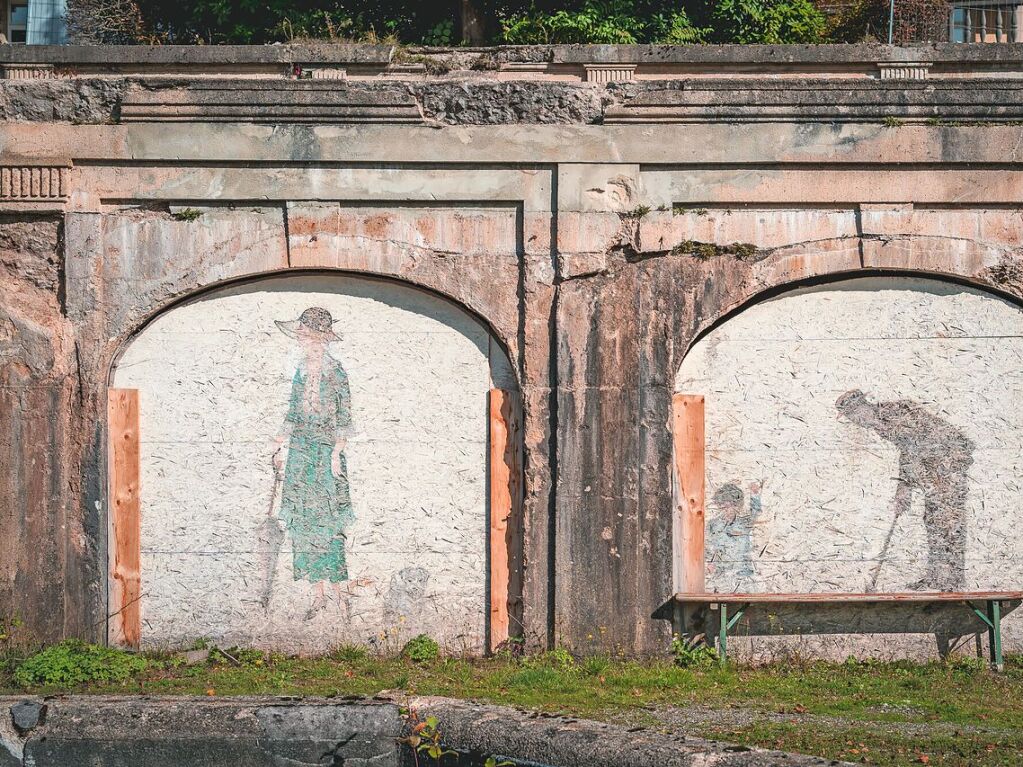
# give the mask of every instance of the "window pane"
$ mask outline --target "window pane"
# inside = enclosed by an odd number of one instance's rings
[[[27,4],[16,4],[11,6],[11,26],[26,26],[28,17],[28,8]]]
[[[10,41],[12,43],[26,43],[27,37],[27,33],[26,29],[22,28],[22,29],[11,30]]]
[[[952,12],[952,33],[951,42],[961,43],[965,41],[965,33],[966,13],[964,9],[960,8],[955,8]]]

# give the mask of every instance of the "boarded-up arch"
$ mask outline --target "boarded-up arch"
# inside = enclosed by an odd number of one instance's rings
[[[695,344],[677,372],[675,391],[706,395],[707,473],[706,582],[709,591],[822,591],[1011,589],[1023,579],[1023,559],[1014,532],[1023,521],[1018,501],[1023,440],[1023,313],[1018,306],[980,290],[926,278],[885,276],[852,279],[796,289],[753,305],[713,329]]]
[[[516,388],[506,354],[481,321],[445,298],[397,282],[340,274],[271,277],[213,291],[161,314],[130,342],[114,368],[112,386],[139,390],[141,461],[141,637],[143,646],[179,645],[207,636],[219,642],[319,652],[346,641],[394,648],[414,633],[427,632],[454,650],[483,651],[487,608],[487,395],[491,387]]]

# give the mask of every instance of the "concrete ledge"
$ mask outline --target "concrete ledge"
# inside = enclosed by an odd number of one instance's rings
[[[923,80],[805,77],[768,78],[728,77],[593,83],[546,81],[501,81],[454,77],[403,83],[385,79],[354,81],[217,78],[96,77],[85,78],[0,81],[0,118],[9,122],[70,122],[78,125],[153,122],[301,124],[398,124],[469,125],[667,123],[810,122],[931,122],[938,125],[1023,121],[1023,79],[987,77]]]
[[[388,767],[411,764],[398,742],[409,726],[397,702],[377,699],[203,698],[69,696],[43,699],[0,698],[0,767],[65,767],[69,765],[101,764],[107,767],[172,767],[204,765],[230,767],[341,765],[348,767]],[[695,767],[701,765],[720,767],[814,767],[840,764],[833,761],[645,731],[442,698],[414,698],[404,702],[422,718],[436,715],[445,746],[460,752],[459,765],[481,765],[487,756],[498,755],[514,759],[516,764],[537,763],[558,767]]]
[[[908,65],[931,76],[958,76],[964,74],[1023,73],[1023,44],[941,44],[916,46],[858,45],[632,45],[499,46],[488,48],[408,48],[383,45],[346,44],[239,46],[0,46],[0,69],[7,78],[65,77],[98,74],[176,74],[292,77],[306,70],[314,77],[317,70],[343,70],[349,78],[391,76],[406,79],[444,76],[451,71],[474,71],[478,76],[508,79],[587,79],[587,67],[635,67],[619,79],[691,75],[735,74],[774,75],[788,73],[881,77],[881,65],[897,73]]]
[[[698,738],[665,735],[653,730],[630,729],[597,722],[523,712],[515,709],[447,699],[421,699],[411,701],[421,716],[430,715],[437,717],[445,744],[461,752],[480,756],[499,755],[556,767],[673,767],[818,767],[845,764],[833,760],[726,744]]]
[[[28,764],[37,767],[95,764],[157,767],[187,765],[216,765],[224,767],[343,764],[358,767],[397,765],[399,756],[396,736],[402,725],[399,708],[395,703],[365,700],[338,702],[264,698],[256,699],[67,697],[27,701],[41,711],[39,724],[26,729],[0,728],[0,766]],[[8,724],[14,717],[10,710],[24,701],[3,698],[0,702]]]

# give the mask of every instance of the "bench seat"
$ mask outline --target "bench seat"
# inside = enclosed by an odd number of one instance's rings
[[[1023,591],[973,591],[960,592],[805,593],[676,593],[671,600],[679,608],[706,605],[717,609],[719,616],[718,651],[721,664],[727,662],[727,633],[740,619],[750,606],[764,604],[816,604],[821,605],[902,603],[911,604],[954,602],[967,604],[988,629],[992,666],[1000,672],[1004,668],[1001,644],[1001,616],[1003,604],[1023,601]],[[973,603],[985,603],[983,609]]]

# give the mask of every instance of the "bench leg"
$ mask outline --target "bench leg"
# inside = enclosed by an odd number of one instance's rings
[[[726,602],[719,605],[719,613],[720,623],[718,649],[719,655],[719,662],[721,666],[727,665],[727,641],[728,619],[728,610]]]
[[[997,600],[988,600],[987,605],[987,609],[989,621],[989,642],[992,666],[996,671],[1000,672],[1004,671],[1004,665],[1002,653],[1001,632],[1001,603]]]

